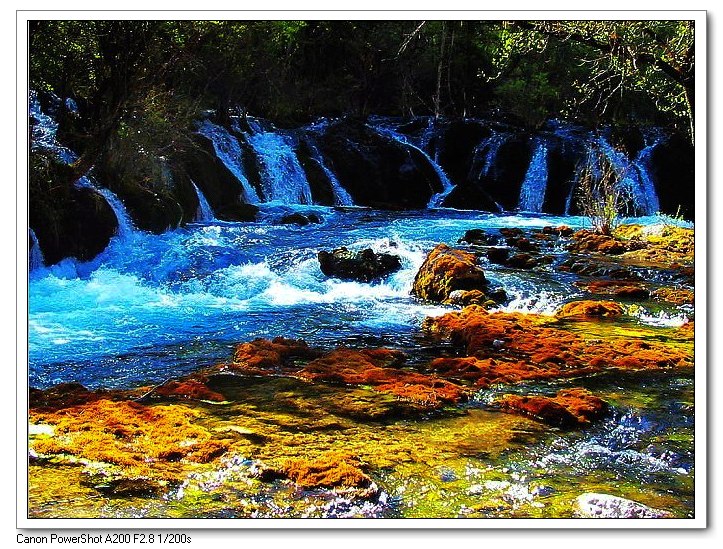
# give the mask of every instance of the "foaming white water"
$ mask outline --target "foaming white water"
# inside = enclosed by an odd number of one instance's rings
[[[565,295],[548,291],[540,291],[534,292],[523,290],[518,290],[516,296],[513,292],[512,298],[507,305],[500,307],[500,310],[506,312],[514,312],[533,313],[545,315],[554,315],[555,311],[564,303],[569,300],[569,295]]]
[[[692,312],[684,310],[677,312],[658,311],[657,313],[652,313],[642,307],[635,307],[630,310],[629,314],[639,319],[639,321],[645,324],[654,326],[676,328],[680,327],[689,322],[689,318]]]
[[[578,225],[581,218],[554,218],[547,216],[494,216],[451,211],[394,213],[359,210],[344,212],[316,206],[303,206],[319,214],[323,222],[303,227],[275,224],[281,215],[299,208],[263,204],[262,209],[267,221],[256,223],[208,223],[155,235],[136,231],[123,238],[114,238],[102,254],[88,263],[67,259],[56,265],[34,269],[30,276],[30,363],[38,374],[37,384],[60,380],[102,383],[104,376],[127,380],[133,374],[141,383],[163,374],[158,365],[161,361],[171,374],[180,361],[190,372],[195,363],[186,359],[189,345],[197,345],[201,354],[214,347],[220,360],[234,343],[260,337],[288,336],[305,338],[311,345],[335,345],[365,338],[414,345],[413,339],[425,317],[440,315],[454,308],[425,303],[410,295],[414,277],[429,251],[440,241],[453,245],[470,228],[495,229],[508,226]],[[576,291],[567,275],[517,272],[489,265],[484,270],[494,285],[504,288],[512,300],[502,310],[550,314]],[[399,256],[402,269],[370,284],[327,277],[320,270],[316,254],[342,246],[356,252],[366,248]],[[98,374],[93,374],[88,365],[103,364]],[[66,364],[87,364],[67,371]]]

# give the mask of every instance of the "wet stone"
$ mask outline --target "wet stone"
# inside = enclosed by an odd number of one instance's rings
[[[575,504],[578,516],[585,518],[663,518],[670,517],[670,513],[664,510],[655,509],[634,501],[628,499],[607,494],[595,493],[584,493],[576,498]]]
[[[385,253],[377,253],[368,248],[357,252],[353,252],[344,247],[330,251],[318,251],[318,259],[322,272],[327,276],[347,280],[356,280],[362,282],[370,282],[388,275],[401,269],[402,265],[399,256]]]

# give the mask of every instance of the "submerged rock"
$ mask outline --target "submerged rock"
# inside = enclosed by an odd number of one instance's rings
[[[683,288],[677,288],[663,287],[657,289],[650,294],[653,297],[658,300],[678,305],[689,304],[694,304],[694,291]]]
[[[328,451],[312,459],[300,458],[287,460],[280,470],[281,474],[294,482],[300,487],[305,489],[328,488],[370,488],[373,484],[372,480],[361,470],[359,461],[346,454],[333,451]]]
[[[125,474],[120,471],[111,471],[105,468],[86,468],[83,472],[81,479],[81,484],[91,487],[105,495],[117,497],[157,497],[163,495],[182,483],[180,479],[155,478],[150,476],[142,475]]]
[[[494,244],[497,240],[482,229],[469,229],[465,233],[459,240],[460,243],[466,243],[476,245],[482,245],[484,246]]]
[[[223,395],[208,388],[206,384],[200,379],[187,378],[180,380],[171,380],[153,390],[153,394],[161,397],[194,400],[201,400],[219,402],[226,400]]]
[[[370,282],[399,270],[402,266],[399,256],[385,253],[377,253],[368,248],[355,253],[344,247],[330,251],[320,251],[317,255],[322,272],[327,276],[347,280],[356,280],[362,282]]]
[[[595,493],[584,493],[576,498],[575,505],[578,516],[585,518],[666,518],[671,517],[671,514],[665,510],[655,509],[631,500],[607,494]]]
[[[605,277],[614,279],[635,280],[642,278],[633,270],[606,258],[603,260],[578,257],[571,257],[562,262],[556,269],[565,272],[571,272],[580,275],[595,277]]]
[[[301,226],[305,226],[311,224],[319,224],[323,221],[317,214],[313,213],[308,213],[304,214],[297,212],[289,214],[282,217],[280,221],[281,224],[293,224]]]
[[[555,397],[519,395],[505,395],[497,402],[503,410],[528,415],[547,424],[564,428],[570,428],[588,425],[593,421],[602,417],[608,408],[607,403],[587,390],[580,388],[572,388],[559,391]]]
[[[590,281],[577,281],[573,284],[592,294],[613,296],[622,299],[626,299],[645,300],[650,298],[651,292],[637,281],[625,280],[594,280]]]
[[[375,390],[394,395],[414,406],[420,406],[424,408],[436,408],[466,400],[467,392],[464,388],[435,376],[418,373],[400,368],[406,357],[403,352],[386,349],[365,349],[359,350],[340,348],[309,363],[295,375],[311,381],[322,381],[347,384],[372,386]]]
[[[225,369],[250,375],[264,375],[281,373],[286,365],[294,359],[301,359],[310,360],[321,355],[320,351],[309,347],[305,341],[278,337],[271,340],[258,338],[250,342],[240,344],[236,347],[231,363],[221,367]]]

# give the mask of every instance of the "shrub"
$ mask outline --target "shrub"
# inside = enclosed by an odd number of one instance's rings
[[[628,198],[620,182],[624,179],[624,174],[618,173],[610,160],[603,154],[598,152],[596,158],[589,159],[583,170],[578,170],[579,176],[577,183],[577,199],[580,210],[590,221],[593,229],[597,234],[611,235],[618,224]]]

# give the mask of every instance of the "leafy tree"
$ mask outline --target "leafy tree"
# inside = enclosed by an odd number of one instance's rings
[[[508,50],[524,52],[550,40],[578,48],[578,63],[585,68],[584,78],[577,78],[574,83],[579,93],[575,99],[578,108],[585,108],[603,115],[613,102],[622,103],[630,93],[645,93],[660,111],[667,112],[688,124],[691,140],[694,132],[695,66],[694,43],[694,25],[692,21],[518,21],[509,24],[520,29]]]

